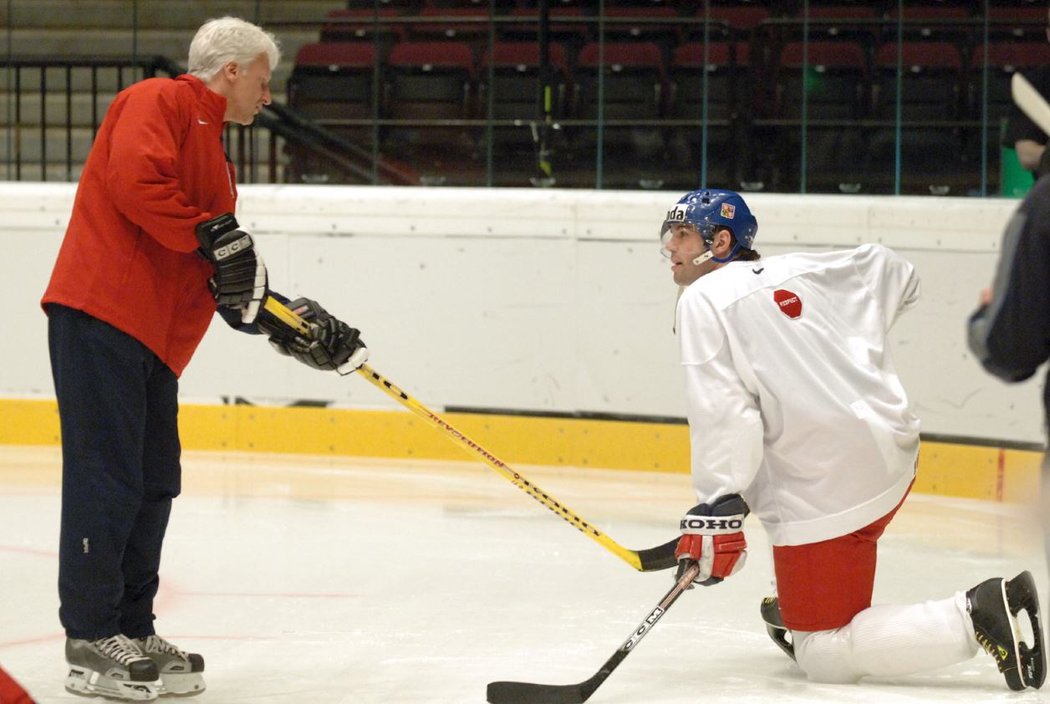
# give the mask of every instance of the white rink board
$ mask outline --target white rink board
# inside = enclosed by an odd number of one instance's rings
[[[364,332],[375,368],[428,405],[682,417],[685,411],[671,326],[675,289],[655,239],[664,212],[678,199],[679,193],[547,190],[304,186],[242,186],[238,218],[259,240],[274,288],[287,295],[308,295]],[[928,433],[1020,442],[1042,442],[1041,374],[1023,385],[1007,386],[986,375],[965,349],[965,321],[994,270],[1002,227],[1019,201],[1000,199],[754,194],[747,197],[760,223],[757,247],[766,256],[802,248],[837,248],[878,241],[896,248],[917,264],[925,292],[920,307],[903,317],[893,335],[896,363]],[[46,349],[46,320],[38,306],[73,203],[74,184],[0,184],[0,289],[8,308],[5,334],[0,337],[0,397],[48,397],[52,394]],[[260,339],[233,333],[219,320],[181,381],[184,400],[209,402],[233,395],[282,404],[295,399],[325,400],[347,407],[393,408],[393,402],[358,380],[321,375],[271,353]]]

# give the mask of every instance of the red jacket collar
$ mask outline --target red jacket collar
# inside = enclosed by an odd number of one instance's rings
[[[182,74],[175,79],[190,84],[198,98],[201,109],[205,112],[205,116],[220,125],[224,123],[227,101],[225,97],[211,90],[198,78],[189,74]]]

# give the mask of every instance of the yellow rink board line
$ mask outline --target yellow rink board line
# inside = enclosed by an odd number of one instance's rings
[[[199,450],[402,458],[463,461],[471,456],[446,436],[409,412],[236,405],[183,405],[180,412],[180,429],[184,450]],[[447,413],[440,416],[476,443],[506,463],[688,473],[688,427],[669,423],[458,413]],[[1042,453],[1036,451],[925,441],[920,454],[915,492],[1007,502],[1024,501],[1038,494]],[[55,401],[0,399],[0,444],[44,445],[59,444],[59,424]]]

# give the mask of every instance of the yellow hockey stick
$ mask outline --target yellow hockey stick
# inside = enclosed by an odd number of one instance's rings
[[[637,551],[625,548],[578,515],[551,495],[510,467],[369,366],[364,363],[358,370],[363,378],[442,432],[452,441],[471,454],[481,459],[484,463],[574,527],[637,570],[644,572],[668,569],[676,565],[674,550],[677,539],[653,548]],[[308,335],[310,330],[309,324],[287,307],[272,297],[267,297],[264,309],[301,334]]]

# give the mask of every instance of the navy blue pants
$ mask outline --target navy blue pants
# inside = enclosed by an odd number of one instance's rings
[[[180,447],[177,425],[177,377],[157,356],[135,339],[100,320],[67,307],[52,304],[47,307],[49,319],[49,349],[61,424],[63,467],[59,574],[60,620],[69,638],[97,639],[121,633],[131,638],[153,635],[153,601],[157,592],[161,549],[173,499],[180,491]]]

